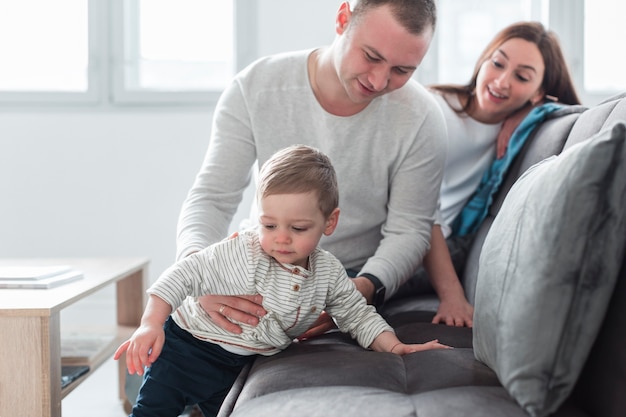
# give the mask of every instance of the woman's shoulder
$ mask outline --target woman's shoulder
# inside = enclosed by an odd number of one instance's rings
[[[445,110],[449,109],[455,112],[462,112],[462,104],[458,93],[448,91],[444,91],[431,87],[427,87],[427,90],[442,109]]]

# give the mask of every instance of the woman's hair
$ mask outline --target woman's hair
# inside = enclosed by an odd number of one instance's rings
[[[436,7],[435,0],[358,0],[353,8],[351,18],[354,22],[358,22],[359,18],[368,11],[375,8],[386,5],[390,6],[394,17],[408,32],[419,36],[429,29],[434,32],[436,23]]]
[[[286,194],[316,192],[318,197],[319,207],[326,219],[338,205],[338,188],[336,174],[329,158],[317,149],[303,145],[293,145],[277,152],[261,166],[257,191],[257,199],[276,194]]]
[[[579,99],[557,37],[554,32],[545,28],[541,23],[529,21],[515,23],[501,30],[487,46],[482,53],[475,66],[473,74],[468,84],[464,85],[434,85],[429,88],[446,93],[455,93],[461,96],[470,97],[475,93],[478,74],[483,63],[491,59],[494,52],[506,41],[517,38],[523,39],[536,45],[543,59],[545,69],[541,87],[546,97],[564,104],[581,104]],[[466,100],[462,111],[466,112],[471,104],[472,100]]]

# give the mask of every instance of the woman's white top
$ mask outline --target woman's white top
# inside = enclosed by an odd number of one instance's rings
[[[445,237],[449,237],[451,231],[450,227],[478,186],[484,173],[489,167],[495,157],[496,151],[496,139],[503,123],[490,124],[482,123],[470,117],[464,113],[458,113],[454,109],[460,109],[461,105],[456,95],[447,95],[445,99],[442,94],[431,90],[435,99],[440,106],[446,122],[448,135],[447,146],[447,154],[440,194],[440,214],[438,222],[441,226]]]

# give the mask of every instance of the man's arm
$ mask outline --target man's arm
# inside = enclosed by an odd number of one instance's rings
[[[368,304],[372,304],[374,296],[375,288],[373,283],[367,278],[363,276],[352,278],[352,282],[356,285],[357,289],[366,299]]]
[[[332,329],[337,327],[330,315],[323,311],[320,316],[312,326],[305,332],[298,337],[299,340],[304,340],[321,335]],[[360,277],[356,277],[351,279],[359,292],[363,295],[367,302],[367,304],[372,304],[375,290],[374,284],[367,278],[362,276]]]
[[[210,142],[202,166],[184,203],[179,216],[177,228],[177,259],[180,260],[223,238],[242,197],[244,190],[250,181],[251,169],[256,159],[256,153],[248,116],[246,112],[243,97],[237,82],[233,82],[222,95],[216,107]],[[239,334],[243,329],[228,319],[254,325],[258,324],[258,319],[266,313],[262,306],[262,297],[258,295],[226,296],[207,295],[199,298],[200,304],[216,324],[233,333]]]
[[[431,230],[438,201],[446,154],[446,140],[447,130],[441,109],[430,95],[421,95],[413,95],[415,114],[406,113],[407,123],[416,127],[413,131],[404,133],[414,135],[405,139],[410,145],[399,147],[396,151],[403,156],[390,178],[387,208],[387,218],[381,229],[382,237],[374,256],[370,257],[360,271],[360,275],[370,274],[378,278],[386,288],[386,297],[390,298],[408,278],[412,276],[420,265],[429,248]],[[401,123],[402,119],[395,122]]]
[[[236,211],[251,178],[251,169],[256,159],[256,150],[250,125],[250,120],[238,82],[234,81],[224,92],[216,105],[208,148],[201,167],[183,204],[177,224],[177,260],[181,260],[191,253],[199,251],[225,237],[230,223]]]

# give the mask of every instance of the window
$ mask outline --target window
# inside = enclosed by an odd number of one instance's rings
[[[94,35],[89,25],[90,3],[84,0],[57,0],[52,2],[43,0],[0,0],[0,101],[45,101],[56,100],[62,96],[64,100],[77,101],[93,101],[97,95],[93,74],[93,63],[90,59],[90,51],[95,50]]]
[[[455,83],[464,84],[469,81],[472,74],[477,60],[487,44],[499,30],[512,23],[522,20],[538,20],[547,25],[547,0],[439,0],[437,4],[438,8],[438,20],[435,37],[428,53],[418,72],[418,78],[423,84],[448,83]]]
[[[209,1],[200,0],[126,0],[118,3],[113,15],[116,38],[113,45],[116,56],[113,65],[114,88],[113,97],[115,102],[140,102],[150,100],[173,102],[210,101],[225,87],[235,73],[234,0]]]
[[[622,0],[594,0],[585,2],[584,21],[584,89],[592,93],[604,93],[617,90],[622,91],[626,90],[626,78],[624,74],[626,67],[626,55],[623,51],[623,46],[620,41],[626,38],[626,27],[623,23],[623,18],[626,14],[626,3]]]
[[[0,67],[0,89],[10,91],[86,91],[88,87],[87,70],[88,66],[87,5],[83,0],[64,0],[64,7],[58,7],[52,2],[37,3],[31,0],[3,2],[0,14],[0,47],[4,52],[2,56],[3,61]],[[56,24],[62,11],[65,15],[63,19],[67,24],[61,25]],[[45,71],[42,71],[42,65],[45,61]],[[35,7],[38,13],[32,13]]]
[[[521,20],[537,20],[557,33],[583,105],[593,105],[613,94],[626,90],[626,79],[622,76],[626,65],[626,54],[621,52],[620,40],[626,38],[626,28],[619,18],[626,13],[626,3],[620,0],[438,0],[439,13],[437,30],[430,49],[416,75],[417,79],[426,85],[437,83],[467,83],[481,51],[498,31],[511,23]]]
[[[247,0],[28,0],[0,0],[0,103],[92,103],[149,104],[153,103],[194,104],[212,103],[235,73],[256,57],[256,1]]]
[[[315,43],[324,34],[333,34],[327,13],[336,12],[337,1],[312,3],[308,0],[104,0],[0,0],[0,104],[30,103],[89,104],[102,106],[167,104],[180,105],[205,105],[213,103],[232,76],[257,57],[259,50],[276,50],[288,44],[300,45],[300,39],[310,39]],[[611,94],[626,90],[626,79],[621,75],[626,67],[626,54],[621,53],[620,39],[626,38],[626,28],[618,19],[626,13],[626,4],[621,0],[437,0],[439,11],[437,28],[432,46],[415,76],[425,85],[436,83],[464,83],[468,81],[479,54],[496,32],[512,22],[520,20],[539,20],[558,34],[583,104],[592,105]],[[324,8],[324,13],[304,13],[312,21],[311,29],[301,30],[290,25],[285,10],[303,10],[303,6]],[[277,45],[273,39],[291,36],[296,42]]]

